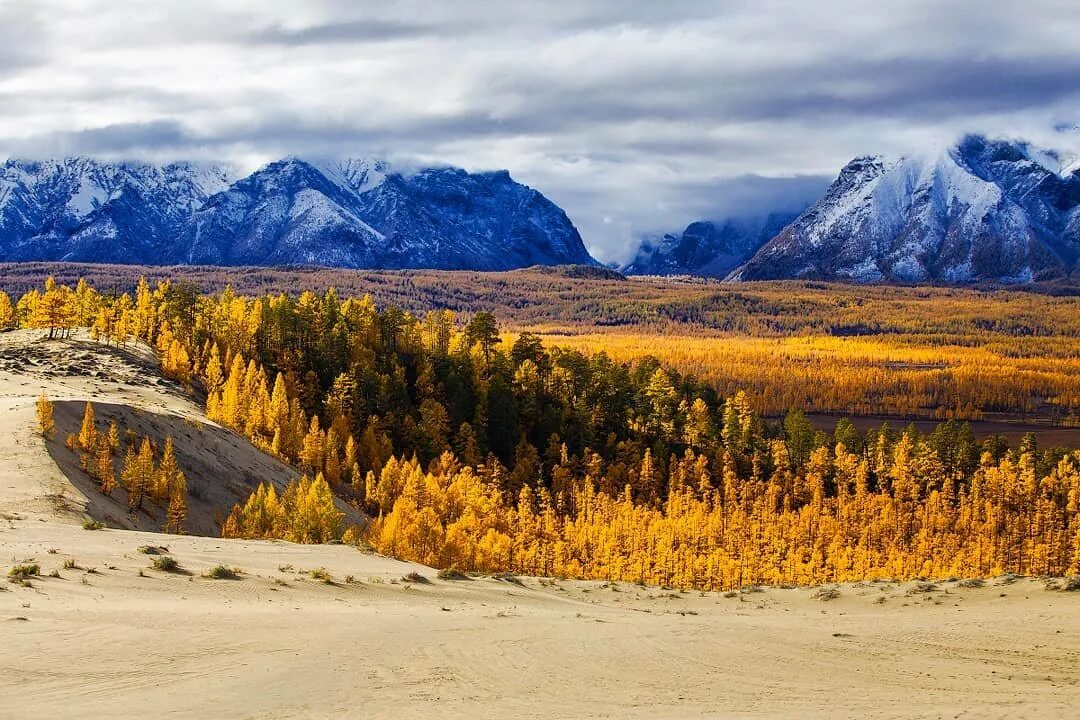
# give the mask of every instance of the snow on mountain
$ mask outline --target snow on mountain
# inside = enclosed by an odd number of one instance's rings
[[[697,221],[688,225],[682,233],[643,238],[635,258],[620,270],[626,274],[637,275],[668,275],[687,274],[721,278],[750,257],[759,248],[796,217],[797,213],[768,213],[761,215],[712,221]]]
[[[193,213],[208,197],[227,186],[228,176],[225,168],[187,163],[159,166],[136,163],[109,163],[78,157],[59,160],[37,161],[11,159],[0,165],[0,257],[10,260],[84,260],[104,262],[149,262],[169,251]]]
[[[348,267],[421,267],[496,270],[535,264],[595,263],[565,213],[535,190],[514,182],[506,172],[470,174],[456,168],[434,168],[404,176],[380,160],[352,159],[309,162],[291,156],[233,182],[223,168],[184,163],[159,166],[137,163],[104,163],[83,157],[41,162],[10,159],[0,167],[0,259],[146,263],[263,264],[269,265],[314,264]]]
[[[855,280],[862,282],[883,280],[965,282],[984,280],[1024,282],[1072,273],[1080,256],[1080,180],[1055,152],[1036,149],[1027,144],[969,136],[943,151],[893,160],[877,157],[859,157],[849,163],[822,197],[728,277],[733,280],[799,277]]]

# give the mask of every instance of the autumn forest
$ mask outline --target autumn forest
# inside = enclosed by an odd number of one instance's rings
[[[859,288],[778,282],[738,287],[672,281],[662,300],[651,280],[507,273],[486,281],[431,272],[411,278],[404,289],[394,274],[372,275],[346,290],[277,287],[207,286],[206,278],[46,281],[0,297],[0,327],[36,327],[55,339],[78,332],[120,349],[141,342],[156,350],[163,371],[206,407],[206,416],[295,468],[297,478],[285,488],[266,483],[221,517],[222,536],[368,544],[378,552],[443,568],[619,580],[702,589],[892,578],[1080,573],[1080,454],[1074,441],[1080,422],[1080,319],[1075,298],[1050,294],[921,288]],[[157,507],[166,531],[183,533],[186,486],[170,440],[159,446],[120,427],[98,427],[88,402],[80,432],[64,439],[103,493],[125,497],[132,512]],[[1011,439],[978,425],[989,420],[1025,428]],[[50,398],[39,399],[40,431],[50,434]],[[813,413],[833,416],[827,429],[812,421]],[[366,521],[345,523],[344,504]],[[529,298],[499,306],[484,297]]]

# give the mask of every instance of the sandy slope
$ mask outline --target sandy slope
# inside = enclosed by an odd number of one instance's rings
[[[314,547],[116,531],[85,531],[73,525],[11,520],[0,533],[0,568],[33,557],[46,573],[59,567],[61,578],[34,579],[30,588],[9,584],[0,599],[0,717],[22,718],[171,716],[209,718],[359,717],[676,718],[713,717],[1070,717],[1080,705],[1080,598],[1077,593],[1051,592],[1032,579],[968,590],[945,582],[935,592],[910,594],[912,585],[874,584],[842,587],[838,600],[813,600],[811,591],[773,589],[731,597],[566,581],[438,580],[432,571],[339,546]],[[161,542],[192,576],[154,572],[138,545]],[[218,562],[241,567],[241,580],[211,580],[200,575]],[[414,569],[433,579],[429,584],[402,583],[397,579]],[[301,573],[325,566],[334,585]],[[69,557],[83,569],[62,569]]]
[[[151,438],[159,449],[168,435],[174,439],[178,461],[186,474],[189,494],[188,533],[218,536],[221,522],[233,504],[244,501],[261,481],[274,483],[280,491],[298,472],[253,447],[246,439],[207,420],[198,400],[176,383],[160,376],[158,361],[144,345],[118,349],[80,337],[63,341],[42,340],[40,331],[21,330],[0,335],[0,512],[28,517],[56,518],[80,523],[87,514],[114,527],[155,531],[164,525],[164,509],[148,505],[138,515],[129,515],[125,492],[118,488],[109,499],[99,493],[93,480],[80,470],[78,456],[63,445],[66,435],[78,432],[87,399],[93,402],[99,432],[115,420],[121,429]],[[56,435],[47,445],[33,434],[36,398],[43,390],[54,404]],[[362,522],[362,518],[341,502],[348,524]]]
[[[1046,590],[1042,581],[998,579],[976,589],[943,582],[927,593],[910,584],[877,583],[843,586],[838,599],[823,601],[804,588],[723,595],[555,580],[438,580],[434,571],[340,546],[304,546],[119,530],[84,531],[77,522],[96,494],[71,482],[33,432],[33,399],[43,386],[58,401],[76,401],[57,415],[67,424],[87,395],[149,428],[172,417],[203,427],[184,436],[186,458],[210,467],[214,455],[238,472],[268,461],[241,444],[215,444],[197,406],[133,357],[118,357],[85,344],[40,348],[29,335],[0,335],[0,574],[21,562],[39,562],[43,576],[27,586],[0,581],[0,718],[128,717],[259,718],[328,717],[520,718],[887,717],[1043,718],[1077,716],[1080,705],[1080,594]],[[166,545],[185,573],[155,572],[141,545]],[[219,563],[243,569],[239,580],[211,580],[202,574]],[[203,520],[223,494],[208,485]],[[400,581],[410,571],[427,576],[426,584]],[[327,569],[332,584],[311,578],[311,569]],[[153,528],[150,517],[134,524]]]

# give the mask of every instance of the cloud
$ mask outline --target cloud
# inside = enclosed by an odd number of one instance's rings
[[[21,70],[45,61],[48,54],[40,10],[36,5],[18,0],[13,0],[0,6],[0,79],[6,76],[15,74]]]
[[[899,0],[796,3],[779,0],[694,0],[552,3],[485,0],[356,2],[352,0],[236,0],[226,4],[208,0],[79,0],[60,4],[11,0],[0,6],[0,154],[90,154],[159,160],[186,158],[230,162],[249,169],[286,154],[330,156],[381,155],[402,164],[449,163],[475,170],[505,168],[567,209],[593,252],[603,260],[626,258],[641,234],[678,230],[694,219],[806,200],[856,154],[900,153],[975,131],[1056,143],[1073,136],[1054,127],[1075,127],[1080,97],[1080,16],[1070,1],[1030,0],[1021,14],[1006,0]]]
[[[327,23],[296,28],[287,28],[277,24],[254,32],[247,36],[251,42],[292,46],[327,44],[332,43],[364,43],[418,38],[437,32],[438,28],[418,23],[389,20],[372,19],[351,21],[338,23]]]

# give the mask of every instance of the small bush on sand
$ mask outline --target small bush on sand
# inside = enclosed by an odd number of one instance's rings
[[[239,579],[241,572],[238,568],[230,568],[224,565],[218,565],[209,569],[206,574],[206,577],[213,579],[223,579],[232,580]]]
[[[168,548],[164,546],[143,545],[137,548],[138,552],[148,555],[163,555],[168,552]]]
[[[470,579],[466,574],[459,570],[451,567],[440,570],[437,574],[437,577],[442,580],[456,581],[459,580],[466,580]]]
[[[64,560],[63,565],[62,564],[63,569],[79,569],[76,560],[72,558]]]
[[[170,556],[164,555],[155,557],[152,562],[152,567],[157,570],[167,572],[177,572],[180,570],[180,566],[177,560]]]
[[[970,589],[975,589],[985,587],[985,580],[978,578],[962,579],[957,583],[958,587]]]
[[[9,580],[16,583],[28,581],[32,576],[38,576],[40,572],[40,566],[36,563],[26,563],[17,565],[11,568],[8,573]]]
[[[414,571],[409,573],[402,577],[402,581],[411,583],[422,584],[426,584],[430,582],[427,578],[419,573]]]
[[[1064,578],[1062,586],[1062,590],[1072,592],[1076,592],[1080,591],[1080,576],[1072,576],[1074,577]]]
[[[939,586],[932,582],[922,581],[918,581],[913,587],[908,590],[908,594],[923,594],[939,591]]]
[[[96,520],[91,519],[87,519],[83,522],[82,526],[84,530],[100,530],[106,527],[104,523]]]
[[[812,598],[824,601],[829,601],[834,600],[840,597],[840,593],[839,589],[833,586],[825,586],[827,587],[822,587],[812,594]]]
[[[319,580],[325,583],[332,583],[332,575],[324,568],[320,567],[315,569],[310,572],[311,577],[316,580]]]

